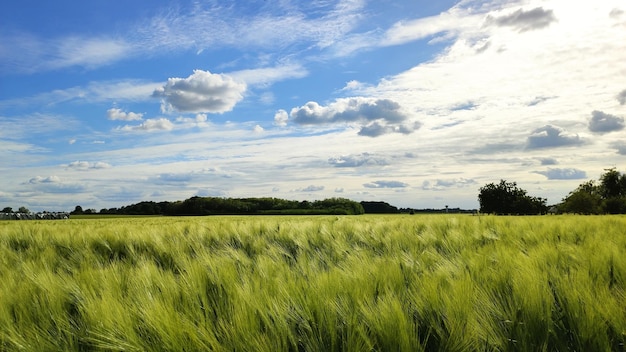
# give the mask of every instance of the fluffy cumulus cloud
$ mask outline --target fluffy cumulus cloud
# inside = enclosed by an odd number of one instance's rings
[[[337,167],[351,167],[374,166],[384,166],[390,164],[386,158],[369,153],[365,153],[348,155],[330,158],[328,161],[332,166]]]
[[[143,113],[125,112],[118,108],[112,108],[108,110],[107,111],[107,118],[110,120],[134,121],[138,120],[142,120],[143,116]]]
[[[552,10],[547,10],[541,7],[538,7],[530,10],[519,9],[511,13],[498,16],[488,16],[486,22],[487,24],[492,25],[512,27],[519,32],[523,32],[532,30],[541,29],[549,26],[549,25],[557,20]]]
[[[199,70],[195,70],[193,74],[186,78],[170,78],[164,86],[159,88],[154,91],[153,96],[163,98],[162,109],[165,112],[177,111],[182,112],[205,113],[223,113],[232,110],[237,103],[243,99],[243,94],[247,88],[245,83],[237,80],[225,74],[214,74],[208,71]]]
[[[156,119],[146,119],[142,124],[132,126],[128,125],[119,128],[117,129],[126,132],[135,131],[168,131],[173,129],[174,125],[171,121],[166,118],[160,118]]]
[[[374,182],[364,184],[363,186],[367,188],[405,188],[409,186],[408,184],[403,182],[397,181],[390,181],[381,180],[377,181],[372,181]]]
[[[546,125],[533,131],[531,135],[527,139],[526,147],[529,149],[533,149],[557,147],[577,145],[583,144],[583,140],[576,134],[572,134],[559,127],[550,125]]]
[[[289,117],[288,118],[288,113],[284,110],[280,109],[275,113],[274,118],[274,124],[277,126],[283,127],[287,125]]]
[[[624,118],[608,114],[601,111],[592,111],[592,117],[589,123],[589,131],[597,133],[605,133],[622,130],[624,127]]]
[[[535,173],[543,175],[551,180],[562,180],[579,179],[583,179],[587,177],[586,173],[585,171],[573,168],[548,168],[548,170],[542,171],[535,171]]]
[[[415,121],[411,122],[408,115],[397,102],[387,99],[378,99],[359,97],[339,99],[325,107],[315,102],[309,102],[302,106],[293,108],[288,116],[296,123],[303,125],[314,125],[344,123],[356,123],[361,125],[360,135],[369,136],[374,137],[389,133],[398,133],[409,134],[421,127],[421,123]]]

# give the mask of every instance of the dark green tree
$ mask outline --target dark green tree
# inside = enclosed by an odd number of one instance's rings
[[[517,214],[521,215],[538,214],[542,214],[547,212],[546,199],[537,197],[528,196],[526,191],[518,187],[516,182],[508,182],[502,179],[498,184],[492,183],[486,185],[480,188],[478,197],[480,205],[480,213],[505,214]]]
[[[598,182],[591,180],[580,185],[565,198],[559,206],[559,212],[586,214],[615,214],[626,213],[626,174],[622,174],[614,168],[605,169]]]
[[[599,186],[592,180],[580,185],[565,198],[563,200],[559,207],[559,211],[565,213],[592,214],[599,214],[603,212],[602,208],[603,200]]]
[[[4,208],[3,208],[1,212],[6,213],[12,213],[13,211],[12,207],[6,207]]]
[[[612,214],[626,213],[626,174],[622,174],[614,168],[604,170],[606,171],[600,178],[600,192],[603,199],[603,205],[602,207],[604,212]]]

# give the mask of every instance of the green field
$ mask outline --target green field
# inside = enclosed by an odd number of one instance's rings
[[[0,351],[55,351],[417,351],[625,351],[626,334],[626,216],[573,216],[505,217],[458,215],[364,215],[360,216],[193,217],[113,218],[0,222]]]

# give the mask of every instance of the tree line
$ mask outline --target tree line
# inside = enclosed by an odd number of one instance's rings
[[[626,174],[622,174],[613,167],[605,170],[598,181],[592,180],[584,182],[562,199],[561,203],[549,207],[545,198],[537,197],[528,195],[526,190],[519,188],[515,182],[509,182],[502,180],[498,183],[490,183],[480,188],[478,198],[480,205],[480,212],[503,215],[508,214],[528,215],[535,214],[545,214],[549,212],[560,213],[595,214],[626,214]]]
[[[83,210],[79,205],[70,213],[74,215],[91,214],[138,215],[198,216],[205,215],[290,215],[356,215],[365,213],[363,207],[360,203],[344,198],[334,198],[312,201],[298,201],[267,197],[263,198],[235,198],[203,197],[195,196],[185,200],[171,202],[165,201],[161,202],[145,201],[130,205],[117,208],[102,209],[98,212],[92,209]]]

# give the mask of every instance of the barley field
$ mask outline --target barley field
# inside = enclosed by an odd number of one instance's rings
[[[593,216],[493,217],[495,216],[443,215],[279,216],[254,217],[236,216],[69,219],[53,221],[0,221],[0,351],[439,351],[624,351],[626,338],[626,216]]]

